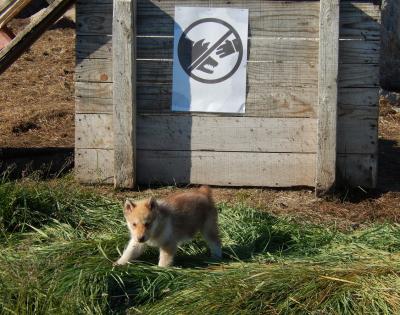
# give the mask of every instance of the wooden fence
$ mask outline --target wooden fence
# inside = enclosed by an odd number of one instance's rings
[[[83,182],[101,181],[131,188],[134,184],[169,183],[203,183],[228,186],[314,186],[321,191],[326,191],[338,180],[345,180],[351,184],[372,187],[376,186],[377,170],[377,138],[380,19],[379,7],[367,2],[320,1],[208,0],[115,0],[114,5],[111,0],[82,0],[77,3],[76,130],[76,177]],[[171,103],[173,40],[173,18],[175,5],[190,6],[239,7],[249,9],[249,52],[248,56],[246,114],[175,113],[170,111]]]

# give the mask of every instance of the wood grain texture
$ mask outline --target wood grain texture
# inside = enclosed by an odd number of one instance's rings
[[[380,23],[381,15],[379,5],[375,5],[372,3],[366,3],[362,1],[354,1],[350,2],[340,2],[340,30],[339,37],[348,39],[375,40],[380,40]]]
[[[377,150],[378,140],[378,127],[377,123],[378,111],[378,107],[371,107],[355,106],[353,107],[339,108],[338,114],[337,131],[337,152],[342,153],[375,154]]]
[[[317,2],[293,2],[289,5],[283,1],[269,1],[251,0],[244,3],[240,0],[227,1],[213,0],[180,0],[178,4],[182,6],[223,7],[245,7],[249,9],[249,21],[251,32],[251,36],[264,37],[268,36],[289,37],[305,37],[310,38],[318,36],[318,22],[319,6]],[[137,26],[139,35],[152,35],[165,36],[172,35],[173,31],[173,17],[176,1],[160,1],[138,0],[138,21]],[[78,34],[111,34],[111,19],[110,15],[112,8],[112,2],[91,0],[79,3],[79,9],[77,12],[77,30]]]
[[[298,87],[313,86],[317,86],[317,68],[316,64],[299,62],[249,62],[247,65],[247,71],[248,83],[250,86],[254,84],[261,84],[271,86]],[[172,84],[172,69],[173,65],[172,61],[166,60],[137,60],[137,83]],[[77,81],[106,82],[113,82],[112,71],[112,61],[107,59],[84,59],[79,61],[76,70],[76,77]]]
[[[270,87],[260,84],[248,87],[245,116],[280,117],[316,117],[315,111],[316,107],[317,99],[316,87],[293,88],[277,87]],[[82,113],[110,112],[112,104],[112,83],[84,82],[77,82],[75,86],[76,100],[76,111]],[[171,113],[171,99],[172,85],[156,84],[137,84],[137,113]]]
[[[340,64],[339,67],[338,82],[339,88],[354,87],[379,87],[379,64],[367,64]]]
[[[378,104],[379,90],[375,87],[368,88],[340,88],[338,98],[339,107],[344,108],[349,106],[352,107],[356,106],[367,107],[373,107],[377,108]]]
[[[253,61],[280,61],[307,62],[318,63],[318,40],[291,38],[293,39],[277,38],[249,38],[248,43],[248,60]],[[345,39],[339,41],[340,63],[369,63],[378,64],[380,52],[380,41],[352,40]],[[76,42],[77,46],[76,53],[78,60],[86,58],[97,59],[112,59],[112,35],[79,35]],[[173,59],[173,37],[159,37],[137,36],[137,59]]]
[[[113,133],[113,116],[110,114],[103,114],[98,113],[94,114],[75,114],[75,148],[112,149],[114,148]]]
[[[249,62],[247,65],[247,80],[249,86],[260,84],[264,86],[278,87],[302,87],[317,86],[318,82],[317,78],[318,66],[312,63],[292,62]],[[370,64],[366,63],[354,64],[346,64],[339,64],[339,74],[338,83],[340,88],[353,87],[377,87],[379,84],[379,64]],[[172,61],[166,60],[137,60],[137,84],[172,84]],[[112,82],[112,61],[107,59],[84,59],[78,61],[76,69],[76,80],[79,82]]]
[[[113,111],[113,106],[112,99],[110,98],[97,98],[85,97],[77,96],[78,91],[76,91],[75,102],[75,113],[112,113]],[[112,86],[112,83],[107,85]]]
[[[318,92],[318,130],[317,151],[316,174],[316,194],[320,195],[330,191],[335,183],[336,163],[337,100],[338,90],[337,82],[338,76],[338,60],[339,28],[339,0],[324,0],[320,2],[320,30],[319,53]]]
[[[115,187],[126,188],[133,188],[136,183],[136,75],[136,0],[117,0],[114,2],[113,21],[113,123],[114,165],[114,183]]]
[[[75,148],[75,177],[79,182],[86,183],[99,183],[112,184],[114,180],[114,154],[113,150],[97,149],[83,149]]]
[[[378,173],[377,155],[371,154],[338,154],[337,167],[337,171],[338,181],[346,185],[349,185],[355,187],[359,186],[365,188],[375,188],[377,184],[377,171]]]
[[[380,41],[352,40],[339,40],[339,63],[344,64],[354,64],[352,63],[361,64],[379,64],[380,60]]]
[[[316,152],[316,119],[308,118],[272,118],[248,117],[208,114],[165,114],[137,115],[137,148],[144,150],[182,150],[240,151],[253,152],[302,152],[311,153]],[[366,107],[356,106],[339,109],[337,151],[338,153],[365,154],[376,154],[377,140],[377,107]],[[112,114],[90,114],[76,114],[76,148],[98,148],[113,149],[112,120]]]
[[[180,0],[179,5],[183,6],[240,7],[249,9],[250,37],[259,37],[318,38],[319,30],[319,5],[318,1],[312,2],[302,1],[296,2],[252,0],[244,2],[240,0]],[[371,3],[353,2],[341,2],[340,38],[350,38],[374,40],[379,40],[380,28],[380,14],[379,7]],[[138,35],[173,36],[173,21],[174,7],[177,3],[173,0],[163,1],[138,0]],[[77,34],[111,34],[112,26],[112,1],[92,0],[78,1],[77,12]]]
[[[164,184],[186,183],[195,180],[199,183],[203,183],[219,185],[229,185],[235,186],[235,181],[228,177],[238,176],[237,171],[230,176],[228,172],[222,180],[227,180],[227,184],[220,181],[212,169],[213,165],[219,167],[221,163],[226,168],[218,170],[221,172],[233,166],[233,170],[238,170],[231,164],[226,166],[226,157],[235,153],[223,153],[212,156],[215,152],[199,152],[194,157],[190,157],[190,152],[154,152],[138,151],[138,182],[143,185],[166,183]],[[297,154],[294,158],[292,154],[266,153],[250,153],[251,159],[248,153],[244,153],[248,174],[256,179],[246,177],[250,186],[256,185],[260,186],[281,187],[304,185],[314,186],[313,172],[315,172],[315,154]],[[75,149],[75,172],[77,180],[84,183],[101,183],[112,184],[114,175],[113,164],[114,155],[113,150],[89,149]],[[366,188],[376,187],[377,161],[376,156],[368,154],[338,154],[338,176],[339,180],[351,185]],[[265,173],[272,168],[287,174],[287,178],[271,176]],[[208,170],[203,173],[195,168],[191,174],[192,164]],[[305,165],[309,169],[310,173],[304,175],[299,173],[300,169],[305,169]],[[281,157],[292,157],[292,163],[286,161]],[[179,175],[173,174],[180,165]],[[155,170],[148,167],[153,165],[159,168]],[[220,163],[218,156],[225,156]],[[161,168],[166,165],[173,168]],[[275,164],[279,157],[281,162]],[[288,162],[289,168],[284,165]],[[260,169],[266,169],[260,173]],[[272,167],[267,164],[274,164]],[[236,160],[232,156],[232,161]],[[163,161],[160,166],[159,161]]]
[[[138,117],[137,136],[138,134],[137,150],[174,150],[179,151],[192,150],[247,152],[299,152],[316,153],[316,119],[295,118],[291,119],[244,117],[235,117],[191,115],[146,115]]]
[[[282,117],[316,117],[315,112],[317,100],[316,89],[312,87],[308,88],[294,88],[290,89],[282,88],[271,88],[259,86],[249,87],[247,96],[245,116]],[[76,111],[80,113],[112,112],[112,83],[80,82],[76,82]],[[137,107],[138,113],[170,113],[172,85],[149,85],[139,84],[137,90]],[[364,106],[371,106],[376,108],[378,103],[378,88],[340,88],[338,98],[339,106],[343,107]]]
[[[151,184],[182,184],[186,183],[231,186],[260,186],[279,187],[302,186],[313,186],[315,182],[315,154],[267,153],[229,152],[169,151],[146,151],[138,150],[137,154],[138,162],[138,183],[146,185]]]

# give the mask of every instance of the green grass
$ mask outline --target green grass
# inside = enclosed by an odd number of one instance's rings
[[[181,248],[178,254],[175,268],[161,269],[154,265],[157,261],[157,251],[151,250],[143,256],[142,262],[116,268],[111,266],[128,239],[128,232],[123,220],[121,206],[118,201],[83,190],[67,178],[62,180],[43,182],[32,180],[17,181],[1,180],[0,186],[0,312],[4,314],[107,314],[112,313],[153,314],[400,314],[400,226],[393,224],[382,224],[345,234],[333,228],[299,224],[287,218],[276,217],[238,204],[234,207],[218,204],[224,255],[223,262],[216,263],[209,260],[204,242],[199,238]]]

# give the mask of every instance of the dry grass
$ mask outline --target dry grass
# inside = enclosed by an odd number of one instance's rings
[[[74,87],[73,80],[75,60],[75,29],[61,26],[65,26],[65,22],[60,21],[54,28],[48,31],[0,77],[0,147],[34,147],[67,146],[72,147],[74,143]],[[29,22],[26,20],[14,20],[10,27],[16,32]]]

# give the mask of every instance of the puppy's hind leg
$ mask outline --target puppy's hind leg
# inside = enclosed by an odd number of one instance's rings
[[[211,253],[212,258],[222,259],[221,241],[219,236],[219,232],[216,218],[209,218],[206,222],[202,230],[202,234],[204,238],[206,241]]]
[[[123,265],[127,263],[131,260],[138,258],[143,252],[145,248],[145,244],[138,243],[135,239],[131,239],[128,244],[122,255],[114,265]]]

